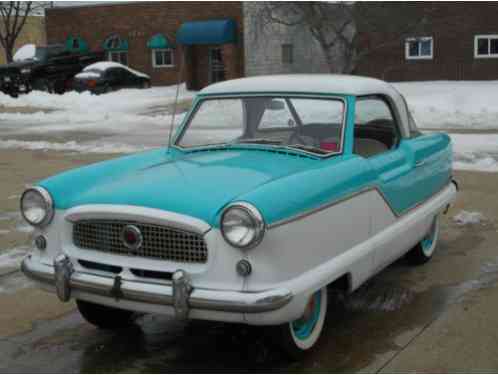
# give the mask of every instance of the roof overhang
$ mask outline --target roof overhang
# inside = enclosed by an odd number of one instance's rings
[[[228,19],[221,20],[216,20],[200,21],[186,22],[181,25],[177,32],[176,38],[178,43],[184,45],[196,45],[223,44],[234,43],[236,40],[236,24],[234,20]]]

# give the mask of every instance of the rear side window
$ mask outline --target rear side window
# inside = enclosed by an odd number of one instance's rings
[[[390,106],[386,100],[381,97],[366,97],[357,99],[355,111],[354,153],[366,157],[371,157],[387,151],[397,146],[399,139],[399,128]]]

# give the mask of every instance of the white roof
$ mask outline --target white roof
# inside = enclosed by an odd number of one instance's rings
[[[384,81],[372,78],[366,77],[348,75],[326,74],[292,74],[288,75],[281,75],[259,76],[230,80],[214,84],[207,87],[200,91],[200,94],[204,94],[257,93],[263,92],[336,94],[359,96],[380,94],[386,96],[391,99],[398,111],[403,135],[408,136],[409,132],[408,123],[408,115],[405,101],[399,92],[391,85]]]
[[[264,92],[268,91],[277,92],[333,93],[337,94],[360,95],[366,95],[376,93],[392,92],[392,86],[385,82],[377,79],[357,76],[326,74],[292,74],[288,75],[280,75],[258,76],[231,80],[218,83],[208,86],[199,93],[204,94],[217,94],[235,92]]]
[[[90,70],[95,70],[104,71],[111,68],[116,68],[116,67],[125,69],[138,76],[144,77],[149,79],[150,77],[149,76],[145,74],[130,68],[127,66],[116,62],[110,61],[102,61],[89,65],[83,69],[83,72],[86,72]]]

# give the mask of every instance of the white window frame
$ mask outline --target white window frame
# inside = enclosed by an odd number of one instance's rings
[[[498,58],[498,53],[495,53],[491,54],[490,52],[491,46],[491,42],[489,42],[493,39],[498,39],[498,34],[482,34],[480,35],[475,35],[474,38],[474,57],[475,59],[490,58]],[[481,39],[487,39],[488,41],[488,53],[484,55],[485,54],[479,54],[478,51],[478,40]]]
[[[405,41],[405,59],[408,60],[429,60],[433,59],[434,43],[433,37],[431,36],[429,37],[416,37],[406,38]],[[411,56],[409,53],[409,48],[410,42],[414,42],[413,41],[421,42],[426,41],[430,41],[430,55],[420,55],[421,51],[421,44],[418,44],[418,49],[419,55],[417,56]]]
[[[126,53],[127,57],[126,58],[127,61],[125,65],[121,60],[121,54],[118,62],[124,65],[128,66],[128,60],[129,54],[128,56],[128,51],[124,50],[118,50],[116,51],[108,51],[107,57],[108,57],[107,61],[115,61],[113,60],[112,59],[112,54],[115,53],[119,54],[124,53]]]
[[[174,50],[171,48],[154,48],[156,49],[152,49],[152,64],[153,68],[170,68],[175,66],[174,55]],[[158,65],[156,64],[155,53],[158,52],[168,52],[168,50],[171,54],[171,64],[166,64]]]

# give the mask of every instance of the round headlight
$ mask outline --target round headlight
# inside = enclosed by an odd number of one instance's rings
[[[21,211],[22,215],[27,222],[34,226],[45,226],[51,221],[54,213],[52,199],[49,193],[44,189],[40,187],[34,187],[26,190],[21,197]]]
[[[261,214],[254,206],[244,202],[240,202],[228,206],[223,213],[221,219],[221,232],[226,241],[234,247],[246,249],[254,247],[260,243],[264,235],[265,229],[265,223]]]

